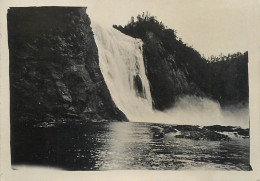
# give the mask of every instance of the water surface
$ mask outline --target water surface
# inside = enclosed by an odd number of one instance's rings
[[[13,129],[12,140],[11,144],[12,148],[12,164],[28,164],[59,167],[68,170],[148,170],[181,170],[200,169],[235,170],[249,170],[249,138],[233,138],[230,140],[212,141],[206,140],[195,140],[183,138],[176,138],[176,133],[171,132],[167,133],[162,137],[156,137],[152,128],[156,124],[127,122],[95,123],[65,123],[55,124],[47,123]],[[159,123],[155,126],[161,126]]]

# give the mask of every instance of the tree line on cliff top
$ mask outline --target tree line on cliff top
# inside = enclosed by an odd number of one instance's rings
[[[177,37],[176,30],[167,27],[148,12],[137,15],[136,20],[133,16],[126,26],[117,25],[113,25],[114,28],[129,36],[142,39],[144,42],[144,46],[146,46],[146,40],[147,32],[151,32],[158,38],[166,52],[174,55],[174,59],[178,68],[181,70],[187,70],[187,78],[196,83],[203,92],[208,96],[219,101],[222,105],[241,103],[239,102],[247,103],[248,101],[248,52],[241,53],[239,52],[233,54],[214,56],[213,55],[208,58],[206,58],[193,48],[184,43],[181,38]]]

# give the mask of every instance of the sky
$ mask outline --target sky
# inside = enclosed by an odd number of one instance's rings
[[[182,39],[183,42],[194,48],[206,57],[213,55],[217,56],[221,53],[225,54],[234,53],[238,51],[243,52],[248,50],[248,28],[247,21],[250,15],[250,8],[247,0],[86,0],[87,12],[90,16],[92,21],[98,22],[107,25],[112,26],[113,24],[124,25],[130,20],[131,16],[135,17],[143,12],[149,11],[152,15],[156,16],[158,21],[162,21],[167,27],[177,31],[177,36]]]

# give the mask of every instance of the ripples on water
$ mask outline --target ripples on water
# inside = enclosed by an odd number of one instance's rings
[[[43,127],[25,128],[17,130],[13,130],[12,139],[12,164],[25,164],[44,165],[60,167],[69,170],[123,170],[130,169],[134,170],[139,169],[143,170],[148,169],[181,170],[200,169],[242,170],[249,170],[249,139],[238,138],[227,141],[194,140],[175,137],[174,133],[166,133],[163,138],[156,138],[151,128],[155,124],[124,122],[114,122],[110,123],[87,123],[69,124],[67,123],[50,127]]]

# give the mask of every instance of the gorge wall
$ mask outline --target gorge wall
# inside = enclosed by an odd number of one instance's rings
[[[219,102],[222,106],[242,103],[247,105],[249,96],[248,79],[248,57],[247,53],[222,58],[219,62],[211,62],[204,58],[193,48],[182,42],[181,38],[178,38],[175,30],[169,29],[160,22],[153,16],[144,15],[145,14],[137,16],[137,21],[132,21],[123,27],[124,26],[118,25],[112,26],[125,34],[135,38],[140,38],[144,43],[144,56],[147,76],[150,83],[151,93],[154,103],[154,109],[163,110],[170,108],[182,97],[186,95],[189,95],[209,98]]]
[[[33,119],[42,121],[44,120],[48,121],[63,118],[79,119],[96,121],[107,120],[115,120],[119,121],[126,120],[125,115],[115,106],[100,70],[99,65],[98,51],[90,24],[90,20],[86,13],[86,8],[70,7],[30,7],[26,8],[10,8],[8,12],[8,35],[10,59],[10,75],[11,121],[28,120]]]
[[[144,118],[147,113],[143,111],[144,107],[149,107],[149,112],[151,105],[158,110],[165,110],[174,106],[182,97],[192,95],[214,99],[223,105],[229,105],[241,103],[248,103],[248,57],[247,53],[232,57],[227,61],[210,62],[201,56],[197,51],[183,43],[174,30],[167,28],[153,17],[138,17],[138,22],[131,22],[124,27],[120,26],[113,26],[122,33],[113,29],[108,31],[102,28],[96,28],[96,33],[100,33],[100,43],[102,50],[98,51],[91,26],[90,20],[86,12],[86,8],[72,7],[30,7],[26,8],[10,8],[8,12],[8,35],[10,59],[10,76],[11,120],[44,120],[77,119],[89,121],[114,120],[127,120],[126,116],[118,108],[119,104],[115,105],[115,98],[111,98],[111,87],[109,91],[103,77],[106,70],[108,81],[119,80],[120,84],[113,82],[114,94],[128,110],[132,110],[131,115]],[[138,99],[134,102],[130,95],[125,97],[131,100],[133,109],[129,109],[130,103],[124,96],[127,92],[125,89],[128,79],[129,74],[132,82],[129,90]],[[100,58],[105,61],[101,64],[110,68],[101,72]],[[148,106],[141,104],[135,105],[140,101],[149,102]],[[122,97],[115,93],[121,87]],[[138,54],[143,51],[143,62]],[[123,61],[127,66],[120,66]],[[130,50],[133,44],[135,51]],[[133,38],[140,38],[143,44],[138,40]],[[111,61],[106,59],[112,55]],[[139,68],[144,64],[144,70]],[[128,67],[123,71],[121,67]],[[138,116],[141,111],[144,115]],[[147,121],[152,121],[148,116]],[[134,64],[130,66],[132,59]],[[123,47],[124,51],[118,50]]]

